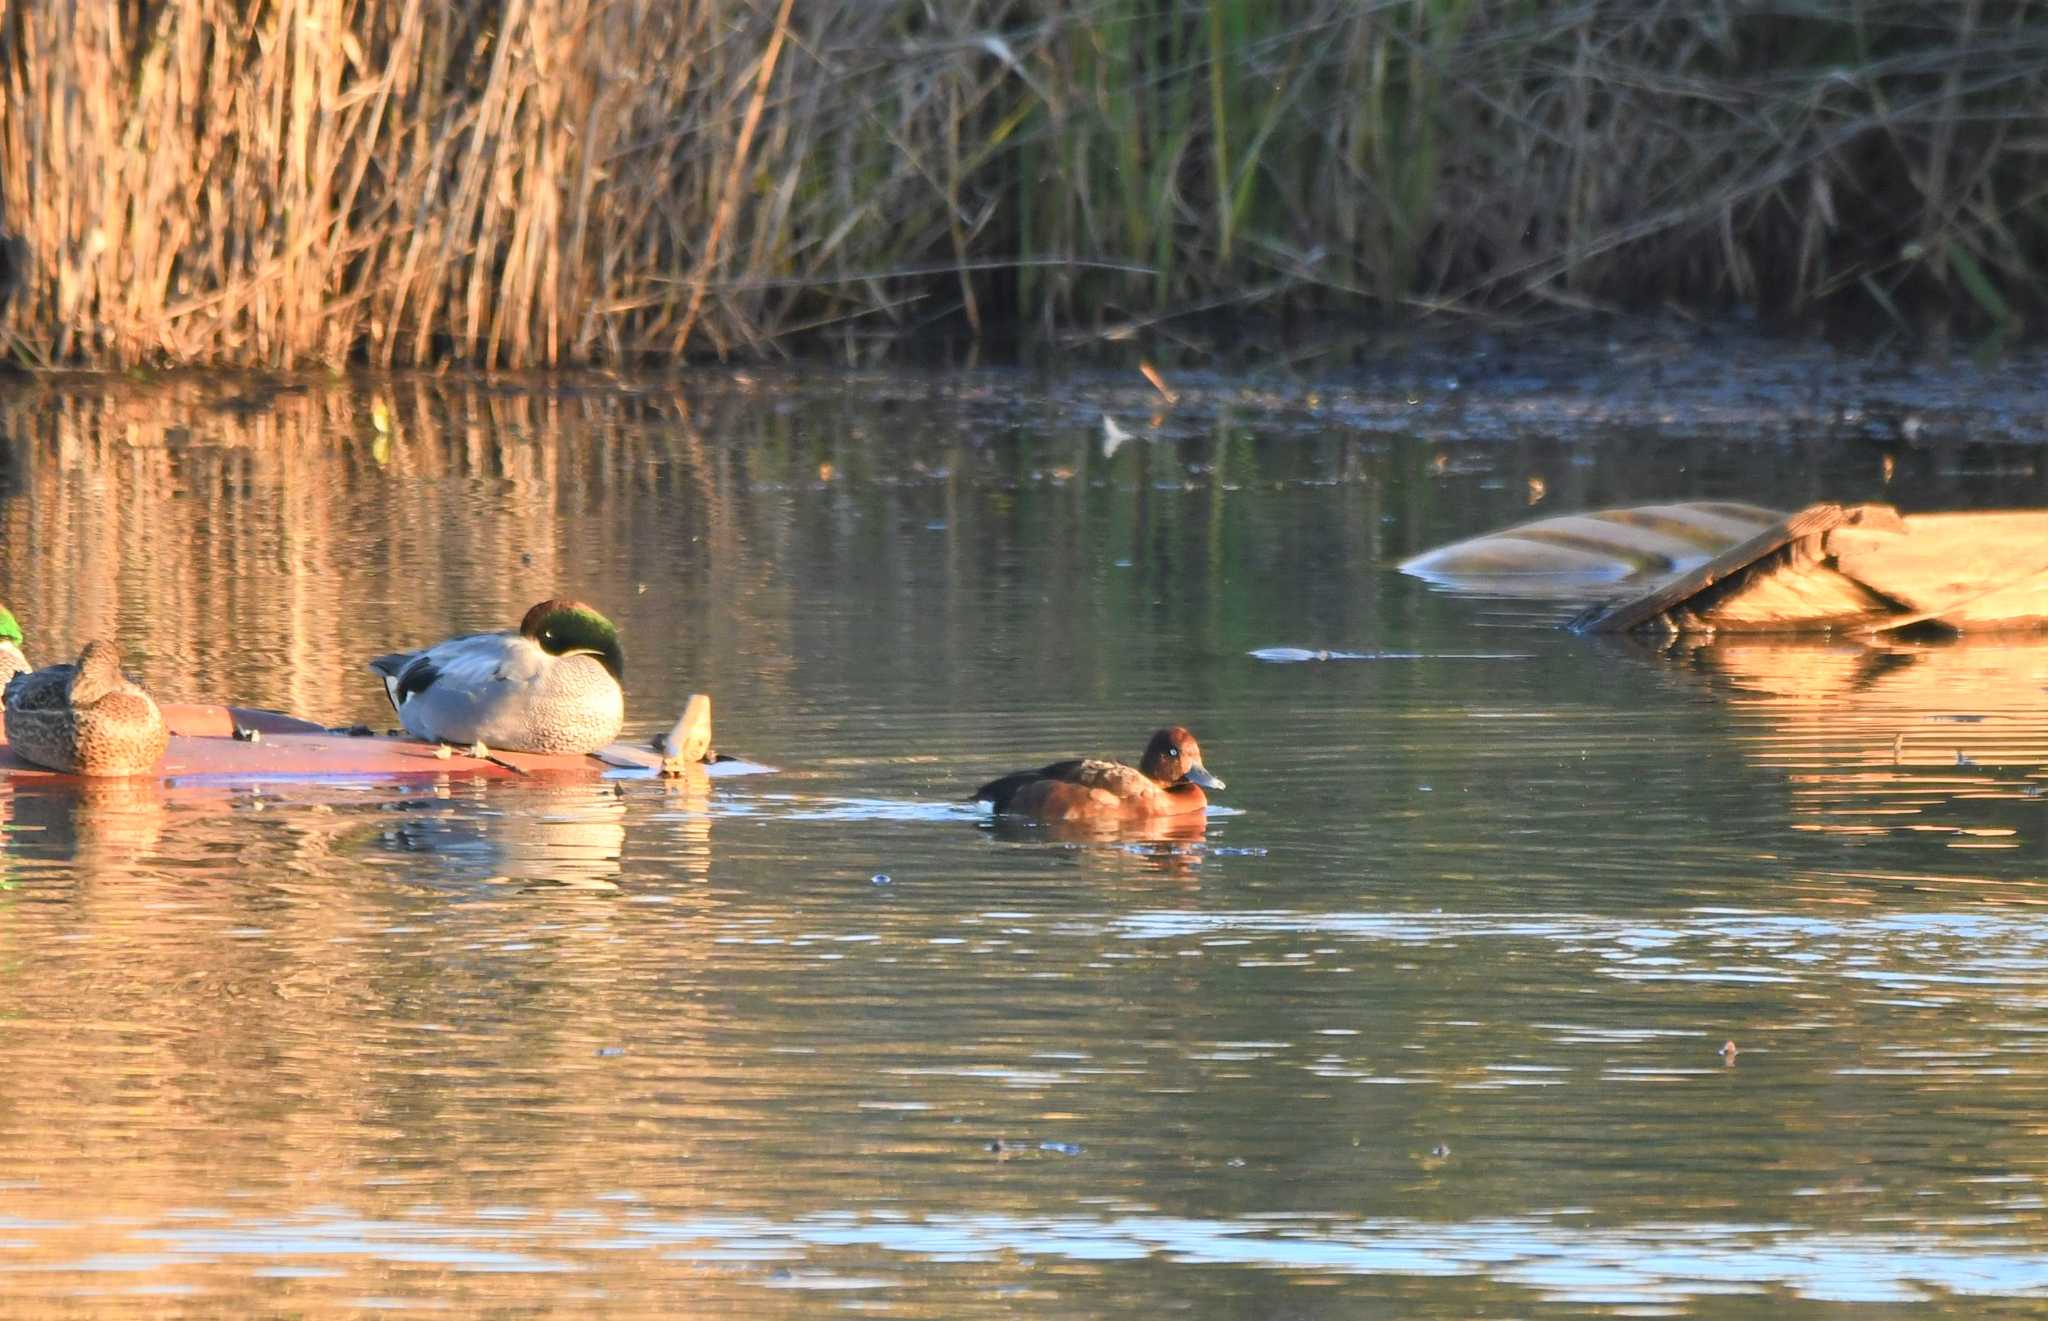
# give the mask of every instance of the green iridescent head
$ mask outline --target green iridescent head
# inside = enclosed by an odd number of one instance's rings
[[[14,616],[6,607],[0,605],[0,642],[10,642],[18,646],[24,642],[24,636]]]
[[[615,680],[623,682],[623,657],[616,628],[605,616],[581,602],[564,599],[551,599],[537,604],[528,610],[521,623],[520,632],[554,656],[585,654],[596,657]]]

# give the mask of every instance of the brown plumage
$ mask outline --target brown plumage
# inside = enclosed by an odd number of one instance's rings
[[[4,693],[7,738],[15,753],[25,760],[48,769],[88,776],[117,776],[155,773],[167,748],[168,734],[159,710],[147,693],[121,672],[119,651],[108,641],[88,641],[76,663],[51,666],[11,678]]]
[[[1223,789],[1224,783],[1206,771],[1195,736],[1181,726],[1160,729],[1152,736],[1136,768],[1113,760],[1076,759],[1004,776],[982,785],[972,797],[992,804],[997,814],[1028,816],[1047,821],[1142,820],[1204,811],[1208,802],[1203,788]]]

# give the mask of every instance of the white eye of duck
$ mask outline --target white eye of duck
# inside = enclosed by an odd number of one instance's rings
[[[1167,751],[1168,756],[1177,758],[1180,754],[1180,750],[1176,747],[1170,747]]]

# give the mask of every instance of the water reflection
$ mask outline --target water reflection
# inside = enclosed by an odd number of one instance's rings
[[[467,888],[482,883],[611,889],[620,873],[626,842],[625,788],[616,782],[517,784],[500,793],[438,791],[430,797],[407,797],[394,802],[380,842],[398,855],[420,855],[432,861],[424,871],[432,883]]]
[[[1003,1304],[1103,1296],[1102,1279],[1119,1264],[1201,1267],[1214,1285],[1236,1295],[1244,1288],[1229,1271],[1270,1270],[1309,1286],[1347,1276],[1451,1280],[1450,1299],[1517,1298],[1563,1315],[1582,1307],[1633,1315],[1677,1314],[1704,1300],[1787,1295],[1803,1301],[1870,1305],[2048,1295],[2048,1269],[2019,1236],[1985,1244],[1938,1232],[1816,1234],[1773,1223],[1601,1224],[1571,1213],[1441,1223],[1399,1219],[1337,1220],[1279,1215],[1233,1220],[1175,1217],[1141,1206],[1056,1217],[973,1214],[821,1215],[782,1221],[747,1216],[621,1217],[615,1207],[598,1206],[545,1216],[506,1214],[495,1224],[450,1223],[431,1212],[396,1220],[334,1214],[254,1221],[195,1215],[193,1225],[134,1233],[128,1249],[53,1267],[83,1281],[169,1273],[203,1282],[222,1266],[287,1250],[301,1258],[330,1263],[274,1277],[312,1282],[291,1292],[317,1306],[370,1307],[345,1281],[365,1258],[392,1271],[396,1287],[384,1306],[417,1306],[433,1273],[577,1278],[592,1260],[631,1263],[671,1288],[689,1284],[698,1306],[718,1315],[801,1315],[821,1301],[922,1294],[922,1306],[883,1303],[891,1315],[998,1315]],[[951,1263],[981,1284],[971,1291],[935,1288],[912,1273],[923,1260]],[[570,1289],[556,1283],[544,1291],[598,1307],[642,1300],[641,1290]],[[118,1297],[123,1290],[103,1284],[79,1290],[82,1298]]]
[[[9,855],[45,863],[65,863],[93,873],[119,873],[131,869],[156,850],[166,819],[164,784],[153,777],[86,779],[0,776],[0,839]]]
[[[2040,661],[2028,646],[1901,652],[1746,643],[1651,656],[1555,634],[1524,605],[1447,600],[1391,572],[1403,553],[1522,517],[1532,496],[1576,507],[1707,496],[1787,503],[1878,494],[1870,447],[1761,442],[1753,407],[1723,426],[1590,426],[1569,399],[1308,392],[1188,381],[1182,405],[1105,456],[1102,414],[1138,433],[1150,387],[995,377],[318,382],[239,404],[246,382],[52,383],[0,399],[0,585],[39,657],[108,631],[165,697],[237,696],[343,723],[389,721],[363,658],[393,641],[489,626],[556,589],[599,602],[623,627],[632,731],[666,728],[688,692],[717,694],[721,743],[784,768],[774,776],[82,789],[0,782],[0,1272],[19,1312],[355,1315],[373,1309],[804,1317],[826,1307],[910,1316],[1685,1313],[1737,1317],[1796,1300],[1910,1299],[1931,1315],[2031,1306],[2048,1225],[2036,1171],[2044,1036]],[[1022,749],[1078,746],[1167,718],[1191,720],[1231,771],[1231,799],[1200,818],[1083,835],[990,819],[958,796]],[[1930,502],[2019,498],[1933,450],[1900,458]],[[1263,664],[1245,654],[1280,640],[1350,664]]]
[[[2048,640],[2020,635],[1928,644],[1730,639],[1672,649],[1682,671],[1725,694],[1746,755],[1787,775],[1798,828],[1846,838],[1914,837],[1959,851],[2035,848],[2048,765]]]

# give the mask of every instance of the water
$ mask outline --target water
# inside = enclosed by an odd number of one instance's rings
[[[364,657],[516,617],[559,589],[598,603],[623,629],[632,730],[664,728],[692,690],[716,694],[719,747],[783,768],[768,777],[515,784],[118,786],[0,794],[0,1311],[13,1315],[357,1315],[372,1309],[580,1315],[885,1316],[1858,1315],[1878,1301],[1954,1316],[2033,1313],[2048,1290],[2040,1111],[2048,1087],[2047,648],[2008,642],[1918,651],[1753,642],[1664,651],[1558,633],[1563,606],[1436,595],[1388,567],[1418,548],[1539,513],[1628,500],[1890,498],[1909,508],[2048,503],[2033,397],[1948,377],[1813,382],[1797,363],[1732,393],[1679,381],[1676,401],[1509,375],[1452,390],[1431,370],[1338,393],[1196,381],[1154,428],[1150,390],[1119,378],[719,376],[669,382],[58,382],[0,399],[0,580],[39,660],[103,631],[161,696],[241,698],[337,722],[388,721]],[[1206,822],[1118,838],[990,826],[957,798],[991,774],[1078,751],[1135,756],[1150,728],[1186,722],[1229,787]],[[1276,665],[1248,654],[1277,646],[1380,658]],[[1104,412],[1135,437],[1103,455]]]

